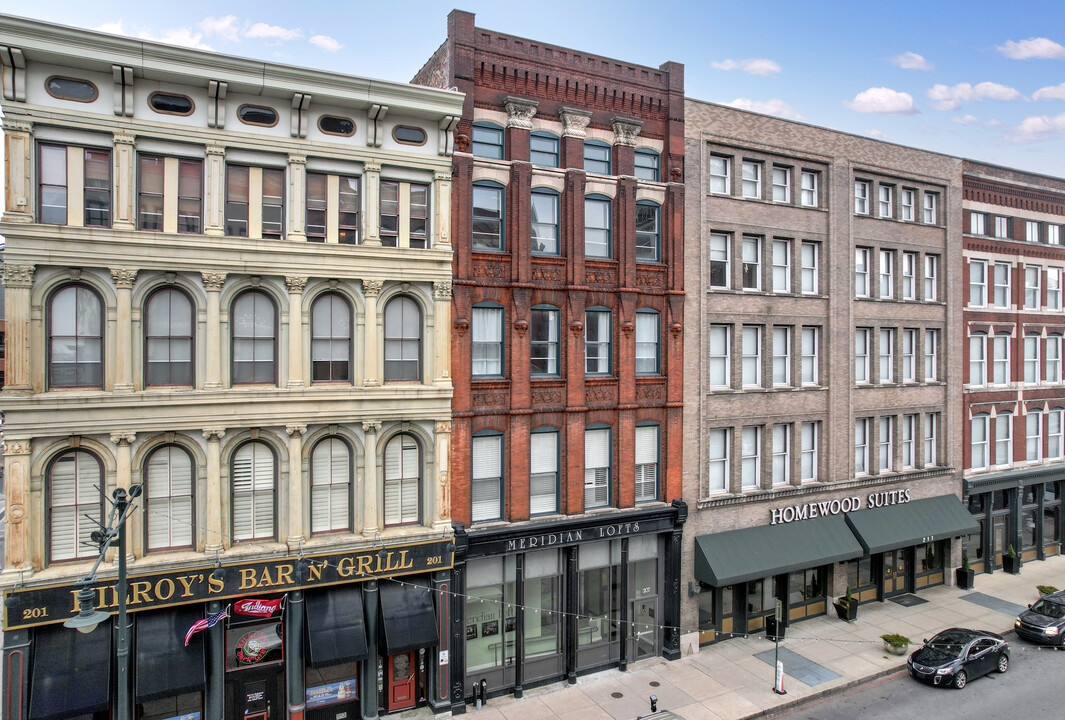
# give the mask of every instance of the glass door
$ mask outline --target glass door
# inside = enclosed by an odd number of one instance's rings
[[[657,609],[657,598],[651,597],[635,601],[632,606],[633,617],[632,634],[630,647],[632,660],[639,660],[658,655],[658,640],[659,634],[656,627]]]
[[[907,557],[907,549],[899,549],[891,550],[884,552],[883,571],[884,598],[886,598],[902,594],[908,591],[907,583],[909,572]]]
[[[1009,541],[1008,522],[1008,516],[1004,515],[1000,515],[993,518],[993,539],[992,543],[993,559],[993,566],[1000,569],[1003,565],[1002,558],[1007,553]]]

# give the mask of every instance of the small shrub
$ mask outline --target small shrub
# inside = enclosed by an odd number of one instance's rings
[[[909,645],[911,641],[908,637],[898,634],[891,633],[889,634],[884,634],[880,636],[883,641],[894,647],[903,647]]]
[[[1040,595],[1048,595],[1057,592],[1059,588],[1049,585],[1037,585],[1037,589]]]

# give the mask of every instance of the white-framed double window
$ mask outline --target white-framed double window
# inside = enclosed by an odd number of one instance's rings
[[[924,380],[927,382],[933,382],[938,380],[938,351],[939,331],[936,329],[926,329],[925,334],[924,357]]]
[[[709,350],[708,354],[709,374],[708,382],[710,387],[717,388],[726,388],[731,387],[730,340],[731,326],[719,324],[709,326]]]
[[[866,298],[870,297],[870,271],[871,251],[867,248],[855,248],[855,296],[859,298]]]
[[[888,250],[881,250],[879,253],[879,297],[882,299],[890,299],[894,297],[895,252]]]
[[[970,234],[983,236],[986,235],[987,223],[987,217],[984,213],[972,212],[970,214]]]
[[[994,237],[1000,239],[1008,239],[1010,236],[1010,218],[1003,216],[994,216]]]
[[[1009,333],[996,333],[992,339],[992,385],[1008,385],[1011,381],[1011,355],[1010,351],[1011,337]]]
[[[1048,335],[1046,339],[1045,360],[1045,381],[1048,383],[1060,383],[1062,380],[1062,335],[1056,333]]]
[[[971,447],[970,458],[970,467],[974,470],[985,470],[989,468],[989,415],[982,413],[973,416],[970,425]]]
[[[761,386],[761,342],[762,328],[758,326],[743,326],[742,337],[742,353],[741,382],[744,387],[756,387]]]
[[[1029,462],[1037,462],[1041,461],[1043,457],[1042,426],[1042,412],[1037,410],[1028,410],[1026,417],[1026,460]]]
[[[742,178],[741,189],[743,197],[761,199],[761,181],[762,167],[761,163],[750,161],[742,161]]]
[[[773,201],[783,203],[790,203],[791,199],[790,195],[791,173],[791,169],[784,167],[774,167],[772,170],[772,183]]]
[[[1048,244],[1055,245],[1061,245],[1061,226],[1053,224],[1046,224],[1046,239]]]
[[[778,326],[773,328],[773,345],[772,364],[773,386],[786,386],[791,384],[791,338],[792,328]]]
[[[818,207],[818,199],[819,173],[808,171],[803,171],[801,175],[801,205],[808,207]]]
[[[868,474],[869,470],[869,434],[870,418],[858,418],[855,420],[854,439],[854,457],[855,475],[861,475]]]
[[[1040,242],[1040,223],[1036,221],[1026,221],[1025,225],[1026,235],[1026,241],[1036,243]]]
[[[706,495],[729,490],[730,428],[713,428],[708,431],[708,466]]]
[[[895,330],[892,328],[882,328],[879,332],[879,383],[890,383],[894,382],[894,356]]]
[[[869,215],[869,182],[860,180],[854,182],[854,211],[856,214]]]
[[[871,330],[867,328],[857,328],[855,331],[855,382],[859,384],[870,383],[870,336]]]
[[[1013,412],[1000,412],[995,419],[995,466],[1008,466],[1012,464],[1013,456]]]
[[[900,194],[900,204],[901,220],[913,222],[915,218],[915,191],[912,189],[903,188]]]
[[[779,423],[772,426],[772,485],[784,485],[790,483],[790,461],[791,425],[787,423]]]
[[[926,255],[924,265],[924,294],[923,299],[927,302],[938,301],[938,287],[937,283],[938,263],[938,256],[932,255]]]
[[[711,288],[722,289],[728,289],[731,285],[730,244],[730,236],[722,233],[712,233],[710,237],[709,254],[709,280]]]
[[[970,307],[985,307],[987,303],[987,263],[983,260],[969,260],[969,282],[970,286],[969,303]]]
[[[1024,309],[1031,309],[1038,310],[1040,307],[1041,293],[1041,282],[1042,268],[1038,265],[1026,265],[1025,270]]]
[[[1040,334],[1030,333],[1025,335],[1023,344],[1024,350],[1024,382],[1027,384],[1038,384],[1040,380],[1040,363],[1039,356]]]
[[[937,221],[937,194],[926,192],[923,197],[923,220],[924,224],[934,225]]]
[[[801,381],[803,385],[817,385],[819,381],[819,359],[820,327],[802,327],[801,365]]]
[[[890,416],[884,416],[879,419],[878,446],[878,467],[880,472],[889,472],[894,470],[893,429],[893,418]]]
[[[802,482],[810,482],[818,480],[818,437],[819,426],[817,422],[802,422],[801,429],[801,447],[800,478]]]
[[[1061,460],[1065,451],[1065,446],[1063,446],[1063,412],[1061,408],[1052,409],[1047,412],[1047,451],[1046,458],[1049,460]]]
[[[880,185],[878,191],[878,213],[880,218],[893,218],[893,190],[892,186],[886,185]]]
[[[803,241],[801,245],[800,271],[801,279],[801,293],[806,294],[817,294],[819,290],[819,244],[815,242]]]
[[[744,490],[755,489],[759,487],[761,470],[761,448],[762,444],[761,435],[762,428],[758,426],[743,426],[741,436],[741,485]]]
[[[791,293],[791,240],[777,238],[772,241],[772,290],[776,293]]]
[[[1003,308],[1009,308],[1011,299],[1011,273],[1012,267],[1010,263],[996,262],[993,267],[993,287],[992,302],[994,307]]]
[[[731,194],[731,158],[722,156],[712,155],[710,158],[710,192],[714,194]]]
[[[911,252],[904,252],[902,256],[901,279],[901,300],[916,300],[916,273],[918,257],[917,253]]]
[[[969,342],[969,371],[968,384],[972,387],[983,387],[987,382],[987,373],[986,356],[987,334],[982,332],[975,332],[970,335]]]

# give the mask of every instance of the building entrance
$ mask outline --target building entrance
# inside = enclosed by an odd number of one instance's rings
[[[909,550],[905,548],[885,551],[883,555],[883,592],[884,599],[909,592],[908,580],[910,573]]]
[[[228,674],[227,683],[230,710],[226,716],[246,720],[284,720],[285,712],[283,697],[283,672],[280,666],[259,669],[251,669]]]

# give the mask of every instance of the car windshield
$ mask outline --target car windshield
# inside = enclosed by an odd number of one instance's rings
[[[1033,612],[1055,619],[1062,619],[1065,615],[1065,606],[1056,602],[1051,601],[1044,598],[1040,600],[1030,608]]]
[[[926,645],[938,651],[955,657],[960,656],[966,643],[971,637],[957,632],[945,631],[933,637]]]

